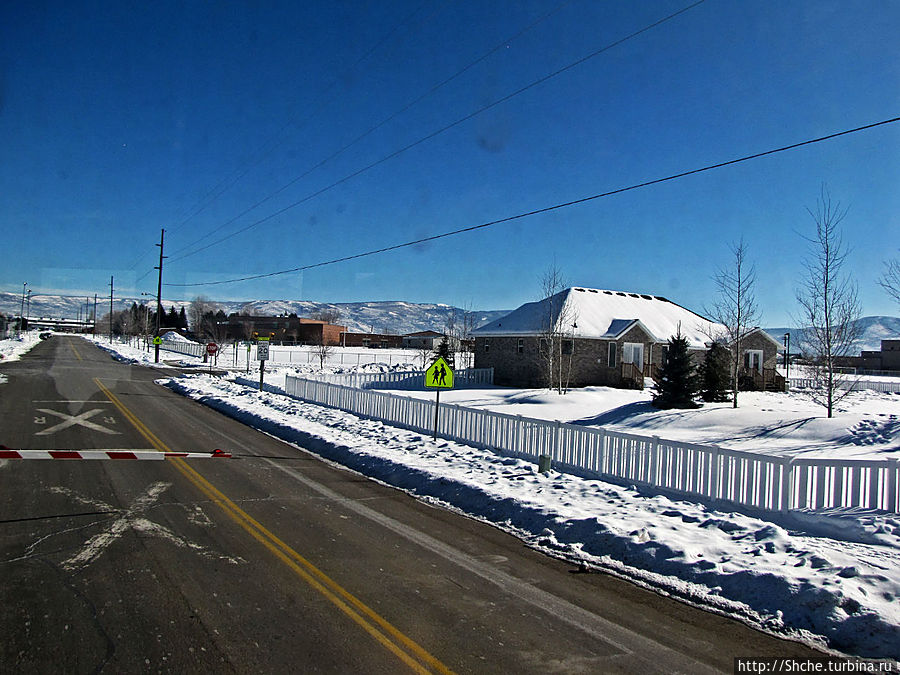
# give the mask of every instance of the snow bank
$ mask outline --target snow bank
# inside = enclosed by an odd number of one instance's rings
[[[583,565],[603,569],[686,601],[736,617],[777,634],[819,643],[853,655],[900,659],[900,518],[874,514],[850,515],[832,525],[824,516],[809,516],[805,531],[802,519],[790,526],[660,496],[646,496],[637,490],[558,473],[538,474],[532,464],[452,442],[438,441],[345,413],[202,375],[159,381],[166,386],[248,424],[421,498],[446,504],[517,535],[532,546]]]
[[[23,332],[19,338],[11,338],[0,340],[0,364],[19,360],[19,358],[41,341],[37,332]]]

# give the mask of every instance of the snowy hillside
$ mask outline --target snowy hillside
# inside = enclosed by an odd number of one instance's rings
[[[858,321],[861,331],[861,337],[851,355],[858,355],[860,351],[876,351],[881,349],[881,339],[900,339],[900,317],[872,316],[862,318]],[[784,334],[790,332],[791,352],[797,352],[801,335],[797,328],[766,328],[765,330],[777,340],[782,341]]]
[[[352,331],[400,334],[426,330],[443,331],[448,315],[455,311],[459,318],[464,310],[441,304],[410,303],[399,301],[340,303],[321,303],[308,301],[274,300],[259,300],[248,302],[220,302],[220,306],[226,314],[241,312],[262,315],[296,314],[303,317],[324,311],[337,311],[340,316],[338,323],[345,325]],[[29,317],[76,318],[93,312],[93,298],[35,294],[31,296]],[[0,292],[0,312],[10,315],[19,315],[22,299],[20,294]],[[480,326],[507,314],[507,310],[476,311],[475,325]],[[130,307],[134,302],[154,305],[156,299],[114,298],[114,309],[118,311]],[[109,311],[109,300],[98,297],[97,314],[101,317]],[[166,310],[173,306],[187,308],[189,302],[163,300],[163,305]]]

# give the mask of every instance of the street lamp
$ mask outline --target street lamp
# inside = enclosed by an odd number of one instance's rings
[[[785,347],[784,356],[784,363],[786,371],[786,377],[789,377],[789,371],[790,365],[789,361],[790,353],[790,333],[786,332],[783,337],[784,347]]]

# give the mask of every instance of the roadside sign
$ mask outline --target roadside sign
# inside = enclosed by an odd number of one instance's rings
[[[257,360],[264,361],[269,359],[269,342],[260,340],[257,345]]]
[[[206,345],[206,351],[210,356],[215,355],[218,350],[218,346],[215,342],[211,342]]]
[[[152,342],[154,345],[158,345],[162,344],[162,338],[158,336],[154,337]]]
[[[438,357],[434,363],[426,370],[425,379],[425,385],[427,388],[440,389],[444,388],[449,389],[453,388],[454,378],[454,374],[452,369],[449,365],[442,357]]]

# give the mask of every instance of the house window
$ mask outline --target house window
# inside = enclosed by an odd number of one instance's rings
[[[747,350],[744,354],[744,367],[748,370],[755,370],[760,373],[762,372],[763,350]]]
[[[521,354],[524,353],[524,339],[520,338],[517,341],[517,353]]]
[[[664,344],[661,348],[661,365],[666,365],[668,361],[668,346]]]
[[[363,347],[365,348],[369,348],[370,344],[370,339],[368,338],[363,338],[362,343],[363,341]]]
[[[388,346],[388,341],[386,340],[382,340],[381,343],[381,347],[383,348],[387,348]]]
[[[541,355],[546,355],[548,352],[548,340],[545,338],[540,338],[539,349]]]
[[[616,356],[617,344],[613,342],[609,343],[608,358],[608,368],[616,368]]]
[[[567,355],[573,354],[574,350],[574,340],[569,339],[567,340],[563,340],[562,345],[562,354]]]
[[[485,339],[484,344],[484,353],[488,353],[490,349],[490,343],[489,339]]]
[[[622,361],[624,363],[632,363],[642,368],[643,362],[643,355],[644,345],[641,343],[624,343]]]

